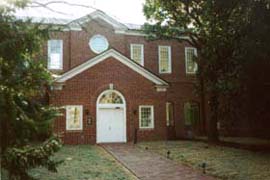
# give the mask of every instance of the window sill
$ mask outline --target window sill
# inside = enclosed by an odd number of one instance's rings
[[[159,72],[159,74],[164,74],[164,75],[168,74],[172,74],[172,72]]]
[[[198,73],[196,72],[192,73],[190,72],[186,72],[186,75],[189,76],[194,76]]]
[[[140,127],[139,130],[142,131],[150,131],[155,129],[151,127],[152,128],[144,128]]]
[[[66,129],[66,132],[69,133],[79,132],[83,132],[83,129],[73,129],[75,130],[71,129]]]

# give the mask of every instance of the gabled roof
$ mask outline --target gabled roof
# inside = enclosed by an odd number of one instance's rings
[[[142,25],[139,25],[127,23],[122,23],[114,18],[108,15],[104,12],[100,10],[97,10],[93,12],[80,18],[75,18],[77,19],[71,18],[64,18],[42,17],[31,17],[17,16],[18,19],[26,20],[30,18],[33,23],[51,24],[57,27],[63,27],[65,31],[66,30],[81,31],[82,29],[82,25],[87,22],[89,22],[92,20],[102,20],[107,23],[111,25],[114,29],[115,33],[120,34],[130,35],[141,36],[145,36],[145,35],[142,31]]]
[[[99,55],[74,68],[60,76],[55,79],[55,82],[61,84],[88,69],[105,60],[111,57],[112,57],[128,67],[134,71],[138,73],[155,84],[157,88],[158,87],[168,87],[169,85],[167,82],[151,72],[146,69],[132,60],[128,58],[122,54],[113,49],[111,49]]]
[[[114,27],[114,29],[127,30],[128,28],[127,26],[121,23],[110,16],[108,15],[104,12],[100,10],[97,10],[89,14],[78,19],[76,19],[70,22],[68,25],[73,26],[81,26],[81,25],[94,19],[100,19],[106,22]]]

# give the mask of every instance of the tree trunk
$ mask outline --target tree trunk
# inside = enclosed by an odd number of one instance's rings
[[[215,92],[211,94],[210,101],[210,109],[211,109],[209,121],[208,126],[208,141],[211,142],[218,142],[219,140],[219,136],[217,127],[218,117],[218,108],[219,104],[218,99],[218,94]]]
[[[205,135],[206,133],[206,121],[207,117],[206,116],[205,101],[205,93],[204,78],[202,77],[200,77],[200,89],[201,93],[200,91],[201,107],[201,116],[202,114],[200,121],[200,130],[202,135]]]

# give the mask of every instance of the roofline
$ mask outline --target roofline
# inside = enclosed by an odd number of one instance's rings
[[[93,12],[77,19],[71,21],[66,25],[73,26],[80,26],[80,25],[93,19],[99,18],[103,20],[114,27],[114,29],[116,29],[127,30],[128,28],[127,26],[120,22],[108,15],[104,12],[100,10],[97,10]]]
[[[63,83],[68,80],[79,74],[92,67],[106,59],[110,57],[112,57],[119,61],[133,70],[138,73],[145,77],[147,79],[151,81],[157,86],[169,87],[169,83],[164,80],[142,66],[133,61],[117,51],[113,49],[110,49],[99,55],[83,63],[61,75],[60,77],[56,78],[54,82],[59,83]]]

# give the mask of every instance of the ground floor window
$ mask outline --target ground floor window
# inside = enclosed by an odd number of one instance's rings
[[[141,129],[154,128],[154,108],[153,106],[145,105],[141,105],[143,106],[139,106],[139,124]]]
[[[199,121],[200,116],[199,103],[189,102],[188,102],[184,104],[184,112],[185,124],[186,126],[190,126]]]
[[[66,106],[66,129],[69,130],[82,130],[83,114],[83,107],[80,105],[74,105],[70,106]]]
[[[173,109],[173,104],[171,102],[167,102],[166,105],[166,122],[167,126],[173,126],[174,124]]]

